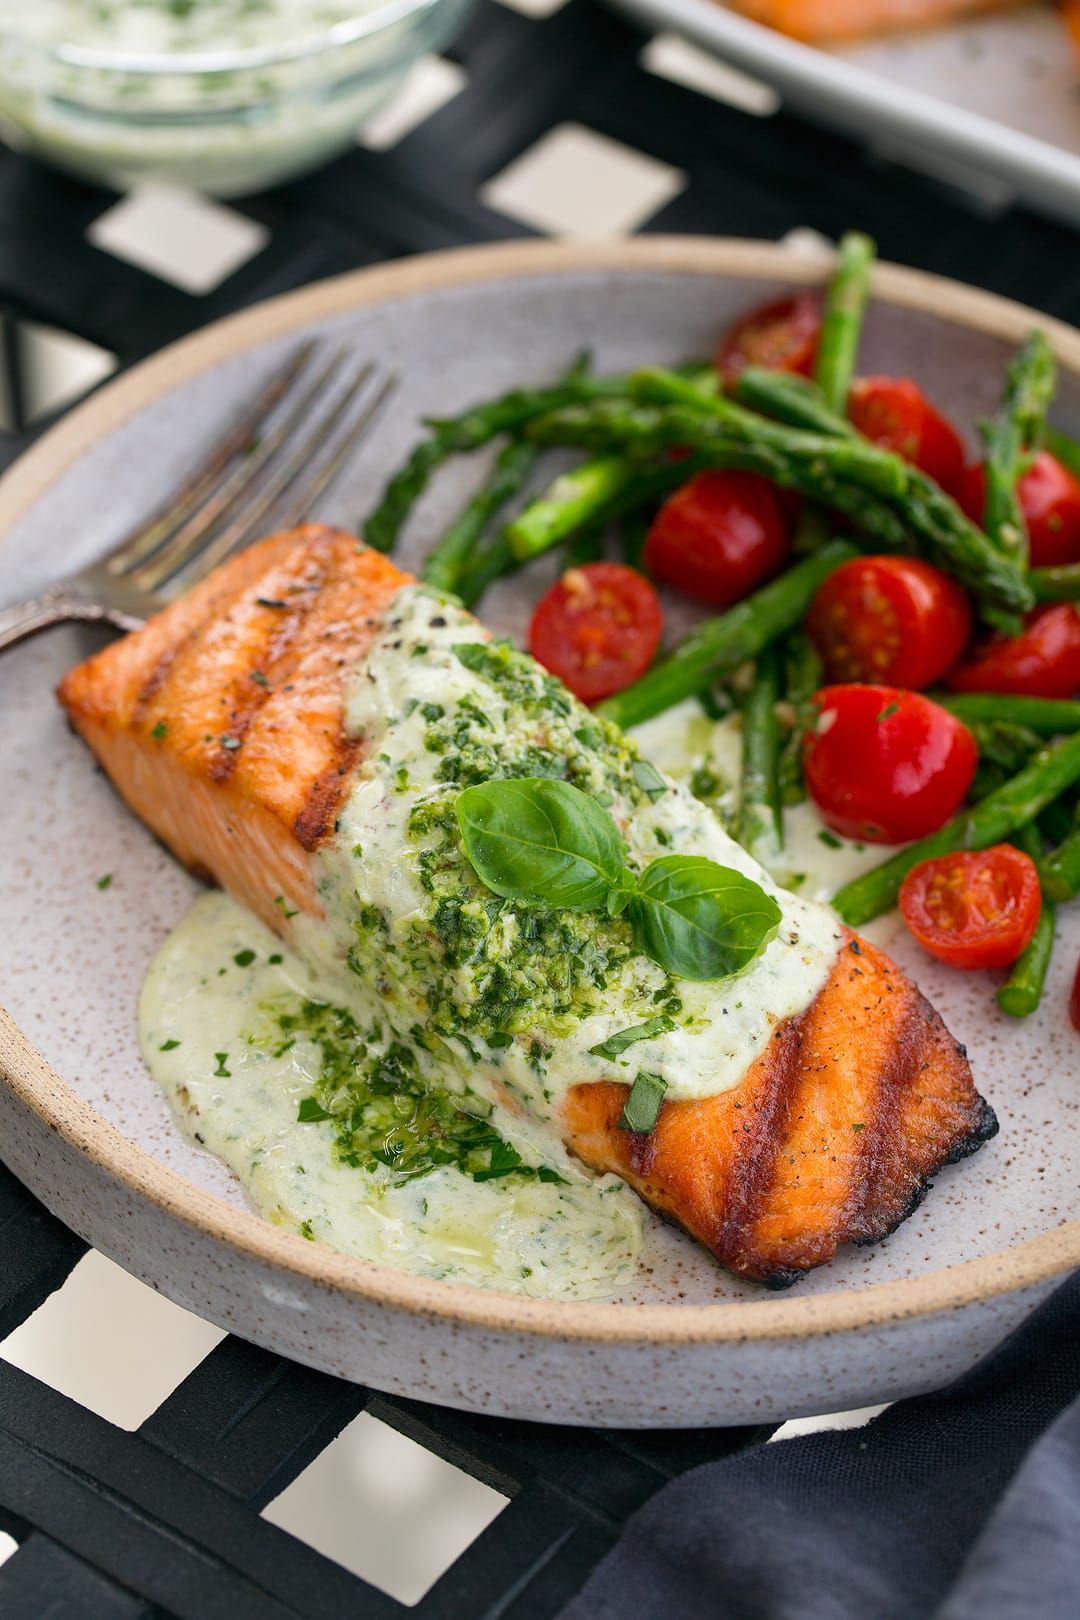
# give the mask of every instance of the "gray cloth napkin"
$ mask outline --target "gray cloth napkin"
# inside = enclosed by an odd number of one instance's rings
[[[1080,1620],[1080,1276],[1078,1272],[975,1370],[935,1395],[899,1402],[862,1429],[821,1433],[765,1446],[692,1470],[663,1488],[628,1522],[618,1543],[559,1620]]]

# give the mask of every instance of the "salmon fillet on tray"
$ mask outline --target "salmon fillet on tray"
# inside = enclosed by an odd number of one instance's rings
[[[589,710],[527,655],[492,639],[476,619],[343,531],[311,524],[250,546],[138,630],[71,670],[59,689],[65,710],[128,804],[189,868],[221,886],[198,901],[150,970],[141,1010],[143,1051],[189,1133],[231,1164],[261,1212],[309,1238],[433,1275],[564,1296],[617,1292],[641,1245],[641,1201],[682,1226],[735,1275],[781,1288],[834,1256],[841,1244],[877,1242],[913,1212],[939,1168],[974,1151],[997,1129],[993,1112],[975,1089],[964,1051],[905,974],[828,909],[782,890],[724,830],[713,811],[647,762],[630,738]]]

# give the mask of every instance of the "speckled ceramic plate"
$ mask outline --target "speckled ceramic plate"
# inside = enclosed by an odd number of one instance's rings
[[[924,1206],[875,1249],[851,1250],[782,1297],[731,1280],[686,1238],[655,1222],[634,1293],[604,1304],[534,1302],[406,1276],[315,1247],[252,1216],[226,1172],[183,1137],[141,1064],[134,1031],[137,988],[152,952],[187,904],[197,885],[122,807],[62,720],[51,693],[60,673],[100,643],[100,632],[65,627],[0,658],[2,912],[0,982],[12,1019],[0,1025],[0,1154],[49,1207],[90,1242],[174,1299],[240,1335],[333,1373],[452,1405],[560,1422],[667,1426],[742,1422],[871,1403],[934,1386],[961,1371],[1025,1316],[1080,1255],[1080,1045],[1065,1016],[1067,983],[1080,946],[1080,917],[1064,913],[1043,1010],[1023,1025],[999,1017],[987,981],[936,969],[899,934],[884,939],[969,1047],[978,1082],[998,1111],[1003,1129],[975,1158],[942,1173]],[[107,387],[46,437],[0,482],[0,580],[5,599],[24,595],[104,551],[216,437],[232,411],[300,333],[331,332],[403,375],[394,406],[320,516],[354,525],[416,434],[419,413],[454,408],[528,378],[543,379],[583,345],[608,369],[707,351],[727,318],[784,285],[821,280],[828,266],[760,245],[657,238],[607,246],[509,245],[411,261],[342,278],[266,304],[184,341]],[[935,279],[882,266],[865,338],[865,369],[914,373],[958,421],[971,423],[994,403],[1009,350],[1035,317],[1017,306]],[[465,462],[447,469],[418,511],[402,560],[408,565],[478,472]],[[519,633],[545,577],[543,568],[490,594],[484,615],[501,629]],[[1044,321],[1062,361],[1061,426],[1080,431],[1080,334]]]

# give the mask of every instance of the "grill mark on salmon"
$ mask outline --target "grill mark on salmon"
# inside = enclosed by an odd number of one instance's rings
[[[825,985],[806,1012],[786,1021],[736,1089],[700,1100],[663,1103],[646,1160],[617,1128],[629,1087],[616,1081],[578,1085],[564,1099],[562,1117],[566,1141],[590,1166],[622,1175],[653,1207],[676,1219],[736,1275],[780,1289],[834,1256],[843,1242],[872,1243],[889,1234],[919,1205],[931,1176],[947,1163],[974,1151],[998,1130],[995,1115],[975,1089],[965,1056],[927,1001],[884,954],[845,930],[845,941]]]
[[[213,877],[279,933],[290,910],[320,914],[310,854],[329,838],[365,753],[367,742],[344,731],[344,683],[383,628],[389,601],[411,578],[340,530],[312,524],[263,541],[234,558],[148,623],[66,675],[58,692],[67,712],[131,807],[190,866]],[[620,1079],[577,1085],[567,1093],[557,1122],[568,1145],[588,1166],[620,1175],[658,1212],[677,1221],[736,1275],[780,1288],[832,1257],[843,1242],[876,1242],[913,1211],[939,1168],[973,1152],[998,1129],[993,1112],[975,1090],[965,1054],[920,993],[884,954],[846,931],[826,984],[806,1011],[781,1023],[735,1089],[698,1100],[664,1102],[653,1132],[642,1136],[617,1129],[629,1089]],[[223,760],[223,734],[240,742]]]
[[[739,1178],[731,1180],[728,1203],[722,1221],[718,1223],[712,1245],[718,1251],[740,1241],[740,1235],[751,1228],[766,1204],[775,1174],[775,1161],[782,1148],[784,1134],[778,1126],[791,1110],[798,1082],[803,1019],[800,1015],[784,1021],[774,1032],[768,1050],[772,1068],[772,1079],[755,1109],[756,1132],[750,1129],[748,1121],[742,1121],[743,1134],[749,1138],[750,1146]]]
[[[336,744],[337,762],[313,783],[309,796],[293,827],[294,834],[304,849],[310,852],[316,849],[335,828],[336,821],[351,783],[351,779],[362,752],[360,744],[342,733]]]

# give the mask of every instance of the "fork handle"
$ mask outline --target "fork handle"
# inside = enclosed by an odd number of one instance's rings
[[[142,621],[112,609],[84,601],[65,593],[62,588],[54,588],[35,599],[0,610],[0,652],[43,629],[68,621],[107,621],[122,629],[136,629]]]

